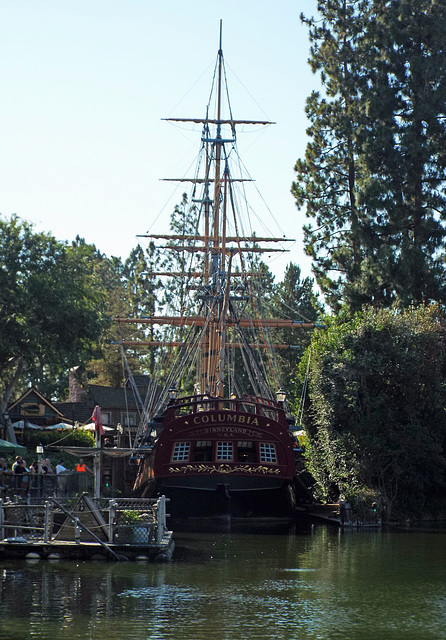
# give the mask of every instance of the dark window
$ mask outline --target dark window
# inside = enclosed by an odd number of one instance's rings
[[[257,457],[256,452],[255,443],[251,441],[239,441],[237,444],[237,458],[238,462],[250,463],[257,462]]]
[[[196,441],[194,446],[193,459],[196,462],[200,462],[211,461],[213,458],[213,450],[212,441]]]

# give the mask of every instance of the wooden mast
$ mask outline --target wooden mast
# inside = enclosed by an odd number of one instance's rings
[[[178,122],[202,123],[202,150],[205,155],[204,177],[180,178],[180,180],[204,185],[199,199],[192,202],[200,202],[203,214],[202,235],[197,231],[193,234],[145,234],[138,237],[181,241],[181,246],[177,244],[158,248],[193,253],[203,252],[202,269],[185,274],[169,272],[153,272],[153,275],[185,275],[202,278],[202,287],[190,287],[200,289],[199,298],[203,300],[202,313],[198,316],[152,316],[138,319],[119,317],[115,318],[115,322],[152,325],[156,324],[182,327],[193,326],[201,329],[201,370],[197,371],[200,378],[197,391],[203,395],[220,398],[224,396],[225,374],[225,351],[227,346],[239,348],[268,349],[268,345],[262,343],[228,342],[227,327],[254,328],[264,329],[268,327],[312,329],[323,325],[296,320],[284,319],[234,317],[230,311],[230,301],[246,299],[235,296],[231,297],[231,278],[254,276],[259,274],[244,271],[242,253],[280,252],[287,251],[282,248],[260,247],[258,243],[281,243],[293,241],[287,238],[259,237],[251,234],[245,237],[235,229],[235,235],[228,235],[228,207],[232,206],[232,182],[246,182],[245,178],[231,177],[225,150],[225,143],[234,144],[236,136],[235,126],[241,124],[262,125],[273,124],[267,121],[243,120],[233,120],[229,108],[229,119],[223,119],[222,107],[223,70],[224,66],[222,46],[222,24],[220,20],[220,43],[217,62],[216,85],[217,92],[216,118],[209,118],[209,104],[205,118],[166,118]],[[124,340],[122,344],[130,345],[183,347],[189,343],[178,340],[169,342]],[[243,274],[236,268],[232,274],[232,260],[239,254]],[[224,125],[231,125],[232,136],[222,135]],[[287,345],[270,345],[283,349]],[[209,192],[213,187],[213,199]]]
[[[222,65],[222,23],[220,20],[220,44],[218,54],[217,105],[216,134],[215,139],[208,142],[213,146],[215,154],[214,181],[214,193],[213,210],[210,285],[213,299],[209,301],[210,307],[208,311],[210,318],[205,328],[203,345],[201,383],[201,393],[212,396],[223,395],[222,385],[218,383],[218,375],[222,345],[222,310],[220,290],[221,286],[220,282],[221,274],[224,269],[223,262],[223,250],[226,244],[226,240],[224,236],[226,232],[226,225],[224,220],[225,206],[220,211],[221,191],[222,186],[221,175],[222,147],[223,143],[221,132],[221,115]],[[220,212],[223,218],[220,222]],[[220,223],[222,228],[220,237]]]

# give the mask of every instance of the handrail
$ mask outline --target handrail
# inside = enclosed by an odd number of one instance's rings
[[[112,550],[109,545],[102,540],[95,534],[83,523],[60,503],[54,498],[50,496],[50,500],[66,515],[72,519],[76,526],[82,529],[92,536],[94,540],[107,550],[111,556],[118,560],[124,559],[124,556],[121,557]]]

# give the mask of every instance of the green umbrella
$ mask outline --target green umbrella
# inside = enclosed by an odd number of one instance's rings
[[[17,444],[14,444],[0,438],[0,454],[16,454],[23,455],[27,453],[27,449],[21,445]]]

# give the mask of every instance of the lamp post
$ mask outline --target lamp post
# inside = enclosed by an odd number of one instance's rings
[[[118,445],[119,447],[123,447],[123,429],[121,423],[118,423],[116,427],[116,429],[118,436]]]
[[[9,412],[6,410],[5,410],[2,417],[3,417],[3,439],[6,439],[7,428],[9,419]]]
[[[277,392],[276,393],[276,398],[278,403],[282,405],[283,405],[286,399],[286,392],[283,388],[279,388]]]
[[[37,484],[39,497],[41,497],[43,492],[43,487],[42,464],[42,456],[44,452],[44,448],[42,444],[40,442],[36,447],[36,452],[38,460],[38,467],[37,472],[38,470]]]
[[[36,452],[38,460],[38,473],[41,474],[42,472],[42,456],[44,452],[44,448],[42,444],[38,444],[36,447]]]
[[[172,402],[176,400],[178,391],[177,390],[175,386],[174,386],[169,389],[169,400]]]

